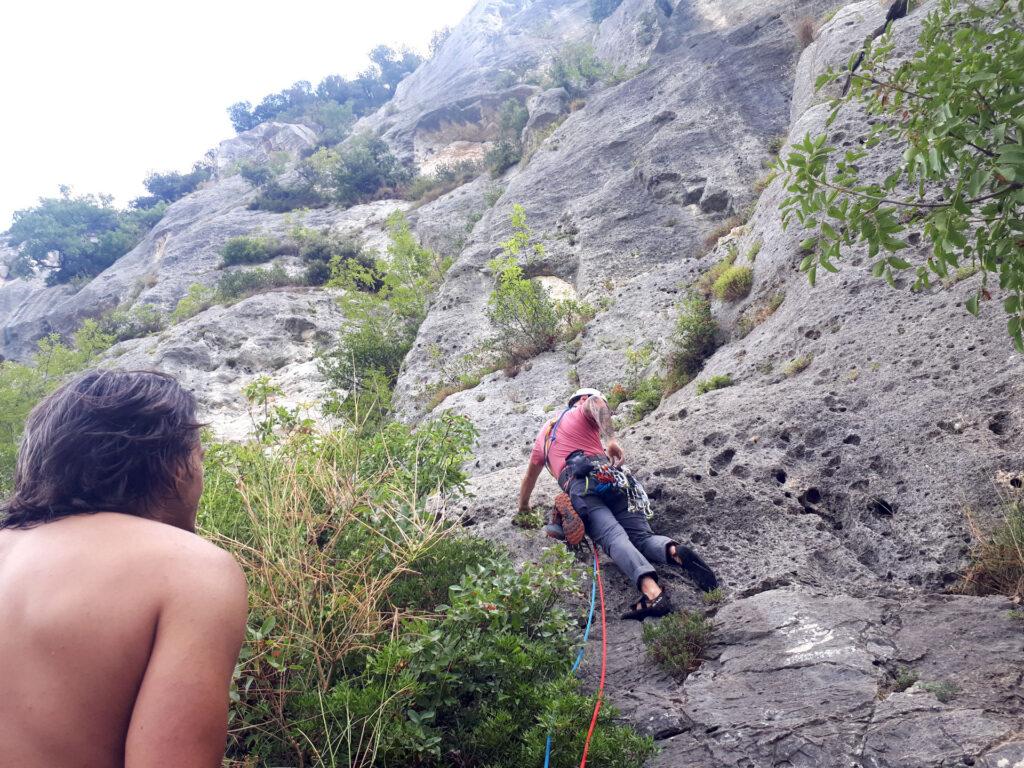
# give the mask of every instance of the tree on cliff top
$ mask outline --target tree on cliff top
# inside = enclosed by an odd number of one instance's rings
[[[101,272],[134,247],[162,216],[167,204],[160,202],[146,209],[117,210],[112,204],[112,196],[72,195],[69,187],[61,187],[61,197],[43,198],[36,207],[15,212],[12,225],[7,234],[10,244],[22,247],[19,258],[12,266],[14,274],[25,277],[38,269],[48,270],[46,283],[53,285],[91,278]]]
[[[1018,349],[1024,352],[1024,23],[1024,0],[998,0],[985,5],[945,0],[925,18],[917,52],[899,63],[891,57],[895,45],[890,32],[867,44],[862,63],[856,71],[828,71],[818,79],[817,88],[849,78],[852,88],[832,103],[831,125],[842,105],[855,99],[864,105],[871,123],[862,147],[854,147],[839,157],[825,135],[803,138],[782,162],[788,194],[781,204],[784,225],[796,220],[813,234],[806,242],[813,250],[800,265],[813,284],[818,267],[834,272],[843,247],[866,243],[874,275],[893,283],[895,272],[915,268],[914,291],[928,288],[932,281],[970,265],[982,271],[981,285],[965,306],[977,315],[980,300],[989,299],[989,278],[997,277],[1003,293],[1009,333]],[[881,152],[898,160],[890,174],[881,182],[861,180],[861,171]],[[931,244],[930,254],[901,256],[910,246],[908,231],[920,231]]]

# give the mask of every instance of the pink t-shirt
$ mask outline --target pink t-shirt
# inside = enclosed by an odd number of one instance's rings
[[[548,450],[548,468],[557,480],[565,465],[566,459],[573,451],[583,450],[586,455],[604,454],[604,448],[600,439],[599,426],[589,411],[581,406],[574,406],[561,419],[555,432],[555,438],[550,444]],[[530,464],[537,465],[544,465],[544,449],[549,427],[559,420],[557,415],[545,423],[537,435],[530,457]]]

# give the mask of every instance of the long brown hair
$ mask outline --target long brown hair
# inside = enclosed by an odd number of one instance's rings
[[[0,505],[0,528],[24,528],[74,514],[108,511],[147,516],[160,501],[176,497],[176,476],[198,442],[201,425],[196,419],[196,398],[169,375],[148,371],[96,371],[85,372],[58,389],[35,407],[27,420],[17,459],[13,496]]]

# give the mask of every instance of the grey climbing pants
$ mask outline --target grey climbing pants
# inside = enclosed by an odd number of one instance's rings
[[[668,563],[667,548],[674,540],[662,535],[654,534],[645,516],[628,510],[628,501],[624,493],[614,490],[601,494],[585,492],[585,478],[572,478],[569,482],[568,492],[573,506],[583,520],[587,535],[609,555],[618,567],[630,580],[632,584],[638,588],[641,579],[646,576],[657,578],[652,562],[663,564]]]

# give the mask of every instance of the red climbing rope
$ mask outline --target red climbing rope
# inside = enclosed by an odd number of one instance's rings
[[[591,542],[594,559],[596,576],[600,599],[602,638],[602,646],[601,669],[597,698],[590,725],[585,741],[580,768],[585,768],[590,744],[596,725],[602,702],[606,673],[607,649],[606,615],[603,588],[603,583],[601,578],[598,551],[595,544]]]

